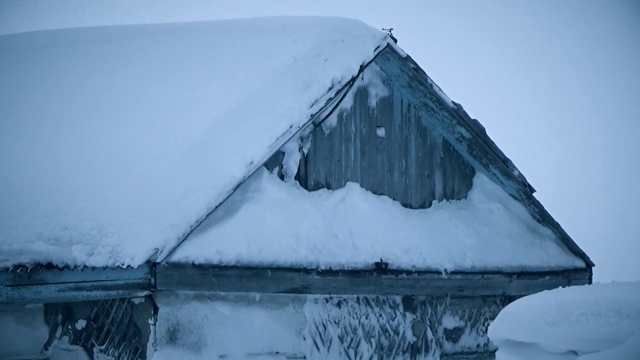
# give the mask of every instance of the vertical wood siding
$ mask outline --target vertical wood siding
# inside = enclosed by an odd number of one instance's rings
[[[298,179],[302,186],[312,191],[322,188],[335,189],[343,187],[347,182],[351,181],[376,194],[389,196],[410,208],[427,208],[435,201],[465,198],[472,185],[474,170],[442,136],[428,126],[429,122],[420,118],[421,114],[413,103],[399,89],[388,83],[389,95],[379,99],[375,108],[369,106],[369,93],[365,86],[355,90],[353,107],[339,111],[337,125],[327,133],[322,127],[316,128],[310,135],[310,149],[302,159]]]

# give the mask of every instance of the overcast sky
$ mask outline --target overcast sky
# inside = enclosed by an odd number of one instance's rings
[[[325,15],[358,18],[376,28],[392,27],[401,47],[414,58],[453,100],[462,104],[469,114],[483,124],[492,138],[539,192],[535,195],[595,262],[595,281],[640,280],[640,1],[591,1],[587,0],[543,1],[253,1],[44,1],[0,0],[0,34],[53,28],[133,23],[168,22],[278,15]]]

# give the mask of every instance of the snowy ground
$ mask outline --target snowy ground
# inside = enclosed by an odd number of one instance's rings
[[[489,331],[490,339],[499,346],[496,360],[603,360],[608,359],[625,360],[640,360],[640,282],[627,282],[625,283],[610,283],[560,289],[544,292],[518,300],[504,309],[490,327]]]

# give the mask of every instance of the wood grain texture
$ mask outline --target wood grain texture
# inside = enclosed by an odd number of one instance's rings
[[[0,272],[0,303],[48,303],[74,301],[97,300],[115,298],[124,298],[144,296],[150,294],[153,286],[153,269],[151,265],[144,265],[137,268],[74,268],[50,269],[36,268],[29,270],[25,268],[10,271],[6,270]]]
[[[317,270],[299,269],[202,266],[187,264],[172,264],[157,266],[157,291],[193,291],[298,294],[347,295],[406,295],[438,297],[444,296],[461,297],[491,296],[496,295],[522,296],[558,287],[589,284],[590,279],[590,269],[577,269],[552,272],[512,273],[451,273],[399,271],[355,270],[342,271],[336,270]]]
[[[375,107],[370,107],[371,95],[366,87],[355,88],[353,107],[339,111],[336,125],[328,132],[320,126],[310,133],[310,148],[301,161],[299,180],[302,186],[312,191],[322,188],[335,189],[341,188],[348,182],[354,182],[375,194],[388,196],[409,208],[427,208],[435,201],[461,199],[465,198],[472,185],[474,170],[440,133],[431,128],[429,122],[423,119],[414,102],[409,99],[401,88],[395,86],[392,80],[385,82],[390,94],[379,99]]]

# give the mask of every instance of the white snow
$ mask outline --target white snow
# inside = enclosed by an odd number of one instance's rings
[[[301,138],[295,137],[285,144],[281,149],[284,153],[284,157],[282,163],[283,168],[282,171],[284,175],[284,179],[286,182],[290,182],[294,181],[295,176],[298,171],[298,169],[302,153],[301,154],[302,149]]]
[[[157,349],[153,356],[153,360],[168,360],[181,359],[186,360],[227,358],[234,359],[254,358],[263,359],[285,359],[287,355],[291,356],[305,353],[306,348],[301,333],[306,325],[302,312],[303,301],[293,302],[288,296],[277,301],[278,295],[271,295],[269,305],[263,305],[259,298],[249,302],[246,297],[235,298],[231,297],[212,298],[200,293],[172,295],[162,294],[156,298],[160,309],[157,322]]]
[[[100,27],[57,30],[0,36],[0,187],[0,267],[21,263],[52,262],[58,264],[101,266],[137,266],[155,254],[164,254],[203,216],[225,198],[242,178],[246,177],[289,138],[281,135],[295,132],[321,105],[329,88],[338,89],[390,41],[383,33],[355,20],[309,17],[305,18],[271,18],[175,24]]]
[[[467,200],[436,203],[429,209],[413,210],[405,208],[388,197],[374,195],[350,182],[343,188],[335,191],[323,190],[308,192],[296,183],[285,183],[262,168],[235,193],[181,245],[168,261],[177,262],[209,263],[227,265],[272,266],[343,269],[370,268],[381,258],[390,264],[390,268],[452,270],[495,269],[528,269],[533,270],[584,267],[584,263],[560,245],[552,232],[532,219],[526,209],[485,176],[478,172]]]
[[[602,359],[631,360],[640,359],[640,281],[627,283],[610,283],[559,289],[544,292],[526,297],[515,302],[505,308],[491,325],[489,331],[489,336],[499,347],[497,360],[536,360],[540,359],[557,360],[598,360]]]
[[[381,257],[395,268],[451,270],[488,269],[557,269],[584,267],[583,262],[567,251],[550,231],[534,221],[525,209],[482,175],[478,175],[467,200],[436,204],[429,210],[408,210],[386,197],[374,196],[353,183],[340,190],[308,193],[293,182],[300,156],[308,147],[308,141],[290,137],[329,99],[328,89],[338,90],[387,44],[396,47],[385,34],[353,19],[313,18],[270,18],[175,24],[100,27],[57,30],[0,36],[0,224],[0,266],[49,262],[60,265],[137,266],[151,258],[162,257],[277,149],[284,145],[283,182],[261,170],[208,219],[171,259],[180,262],[333,268],[368,268]],[[366,86],[373,109],[379,97],[388,95],[383,72],[373,64],[360,74],[340,108],[350,107],[357,87]],[[378,136],[385,137],[385,129],[377,129]]]

